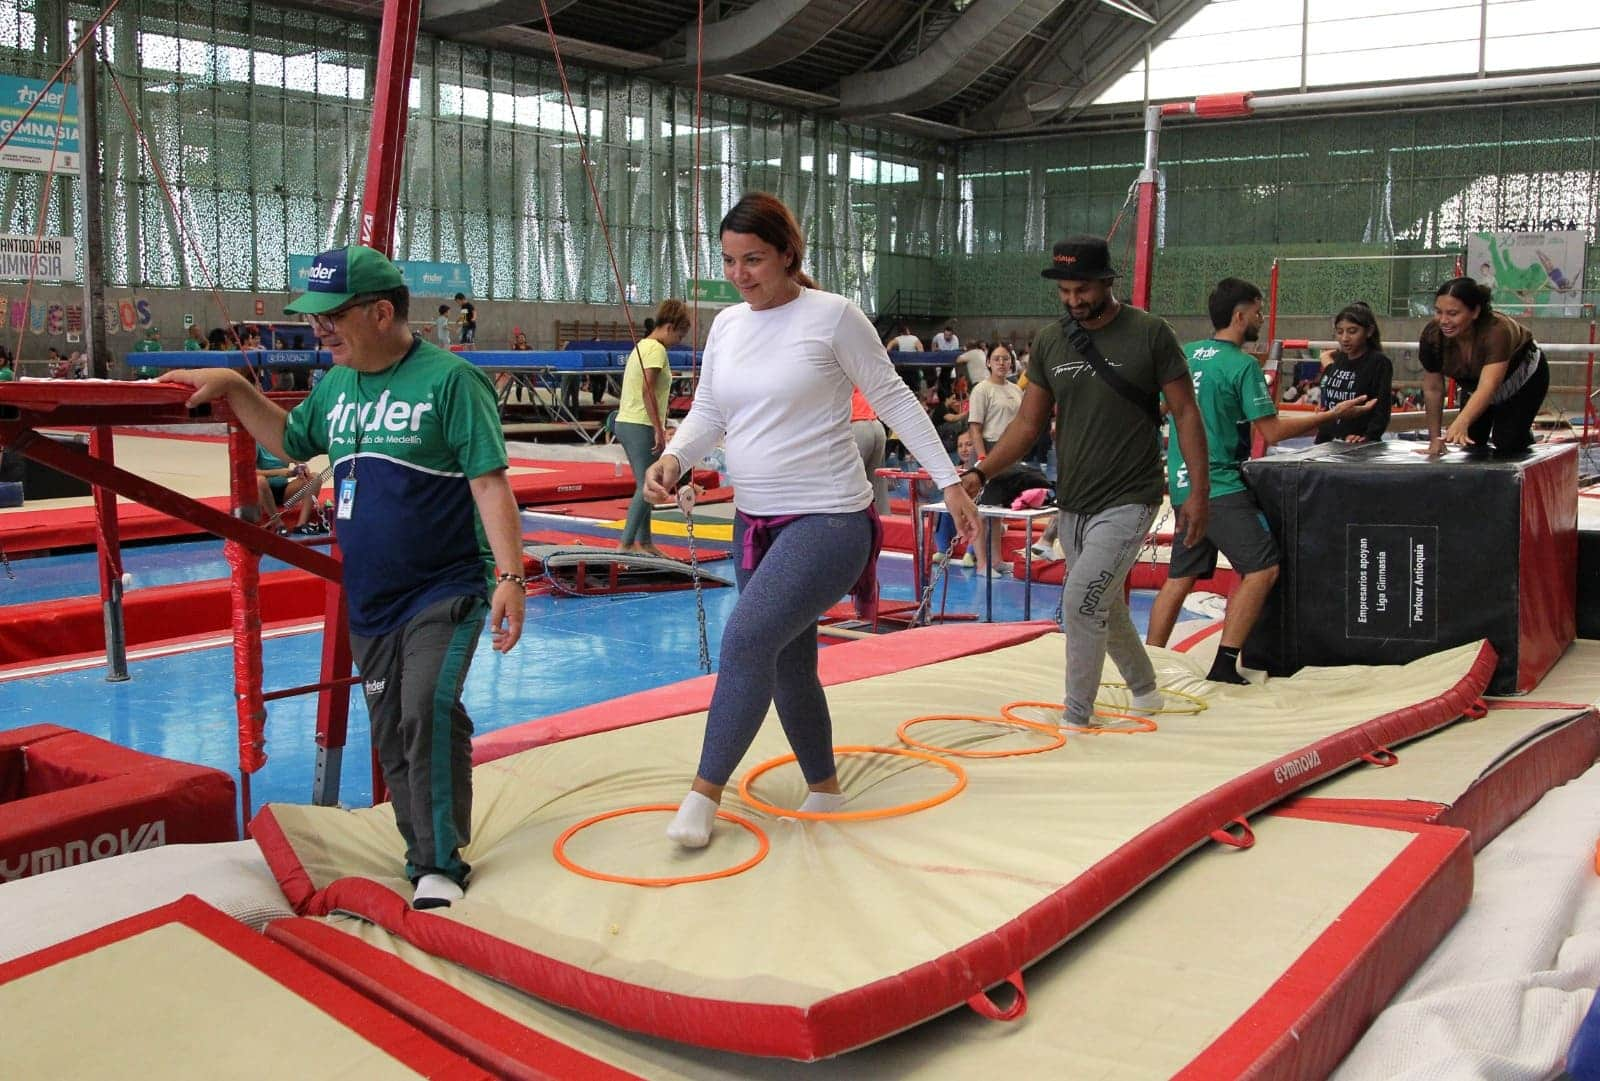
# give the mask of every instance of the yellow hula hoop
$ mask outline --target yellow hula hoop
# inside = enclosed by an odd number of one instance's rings
[[[1169,695],[1189,701],[1195,707],[1191,709],[1174,709],[1164,707],[1152,712],[1158,715],[1196,715],[1209,709],[1209,703],[1196,695],[1171,688],[1157,688],[1164,695]],[[1103,688],[1111,688],[1128,689],[1126,683],[1108,682],[1099,684]],[[1093,704],[1097,707],[1116,708],[1118,704],[1096,700]]]
[[[1145,716],[1097,709],[1092,712],[1094,716],[1133,722],[1137,727],[1105,727],[1062,724],[1058,726],[1062,729],[1092,735],[1130,735],[1158,731],[1158,726],[1154,721]],[[1001,714],[1006,721],[1022,724],[1033,723],[1017,715],[1014,711],[1023,708],[1035,708],[1062,711],[1065,707],[1063,703],[1038,701],[1017,701],[1001,706]]]

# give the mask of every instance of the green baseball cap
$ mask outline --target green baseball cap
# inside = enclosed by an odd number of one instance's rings
[[[399,269],[381,252],[365,246],[352,245],[319,253],[314,257],[306,279],[307,291],[286,305],[286,312],[301,314],[323,314],[341,307],[360,295],[389,291],[404,286],[405,282]]]

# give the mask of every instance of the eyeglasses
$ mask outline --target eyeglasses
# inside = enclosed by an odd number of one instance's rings
[[[377,298],[355,302],[327,313],[313,314],[304,314],[304,321],[314,330],[320,333],[325,333],[334,330],[337,321],[349,313],[357,309],[369,307],[378,302]]]

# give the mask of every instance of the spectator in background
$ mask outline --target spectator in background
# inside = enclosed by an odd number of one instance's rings
[[[940,332],[935,335],[932,341],[932,347],[934,351],[957,351],[961,349],[960,339],[954,332],[954,322],[946,322]]]
[[[988,357],[988,377],[972,389],[968,417],[968,431],[986,455],[996,445],[1020,410],[1024,392],[1010,381],[1013,359],[1011,352],[1003,345],[997,345]],[[987,574],[992,563],[991,554],[997,553],[1004,522],[997,518],[988,521],[987,528],[981,529],[965,561],[974,564],[980,574]],[[992,502],[987,488],[977,497],[980,504]],[[1000,480],[999,476],[991,476],[991,481]]]
[[[1382,351],[1381,335],[1372,309],[1365,302],[1356,302],[1342,309],[1333,320],[1338,349],[1323,351],[1319,404],[1329,411],[1350,398],[1361,397],[1375,403],[1375,408],[1363,415],[1328,421],[1318,428],[1315,442],[1322,443],[1336,440],[1351,443],[1376,442],[1382,439],[1390,420],[1393,374],[1392,362]]]
[[[475,305],[466,299],[464,293],[457,293],[454,298],[460,307],[459,323],[461,344],[475,344],[475,339],[477,326]]]
[[[161,351],[161,344],[159,340],[159,328],[152,326],[146,329],[143,339],[135,347],[134,352],[156,352]],[[159,372],[157,368],[141,365],[137,365],[132,368],[133,377],[137,379],[145,379],[154,378]]]
[[[60,350],[54,347],[49,347],[47,354],[48,371],[51,378],[63,379],[72,377],[71,369],[66,358],[61,354]]]
[[[514,328],[511,349],[514,351],[530,351],[531,347],[525,333],[519,328]]]
[[[253,326],[248,326],[245,330],[240,348],[246,350],[262,350],[262,341],[259,329]]]
[[[924,351],[923,345],[920,339],[912,333],[907,322],[902,321],[898,324],[896,332],[888,344],[891,351],[906,352],[920,352]]]
[[[442,348],[448,349],[451,343],[450,334],[450,309],[448,305],[440,304],[437,310],[437,314],[433,322],[433,334],[436,344]]]
[[[0,346],[0,382],[6,382],[13,381],[16,377],[13,358],[9,350],[5,346]]]
[[[187,330],[182,347],[184,351],[204,351],[208,346],[198,324],[190,324]]]
[[[987,376],[987,345],[982,339],[971,343],[967,350],[958,359],[958,367],[962,370],[957,374],[964,374],[967,378],[969,386],[982,382]]]
[[[229,335],[221,327],[215,327],[207,335],[207,347],[209,351],[226,351],[229,347]]]
[[[884,466],[887,452],[885,428],[859,388],[854,388],[851,401],[851,431],[863,463],[863,467],[873,491],[873,504],[880,516],[889,514],[890,509],[887,479],[878,475],[876,471]]]

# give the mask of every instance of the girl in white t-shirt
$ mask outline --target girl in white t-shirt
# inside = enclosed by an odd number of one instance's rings
[[[997,344],[987,358],[988,377],[972,389],[969,401],[968,428],[975,446],[982,448],[985,453],[993,448],[1020,410],[1023,398],[1023,390],[1009,380],[1012,371],[1013,355],[1005,344]],[[999,519],[991,519],[983,537],[970,549],[969,554],[980,575],[987,575],[992,562],[999,573],[1008,574],[1004,564],[995,563],[989,556],[998,550],[1005,522]]]
[[[847,800],[837,782],[827,701],[817,674],[816,620],[847,592],[868,608],[876,603],[875,563],[882,533],[850,424],[852,387],[858,387],[873,409],[930,470],[965,536],[974,534],[977,509],[961,487],[926,412],[896,373],[867,317],[849,300],[819,290],[801,268],[805,240],[790,210],[770,194],[750,193],[720,223],[724,273],[745,301],[718,314],[706,341],[702,376],[691,410],[647,476],[646,495],[657,502],[669,498],[684,474],[722,437],[729,480],[735,491],[734,553],[740,597],[723,633],[718,673],[696,778],[667,832],[686,848],[707,845],[723,790],[773,702],[811,793],[799,809],[809,812],[837,812]]]

